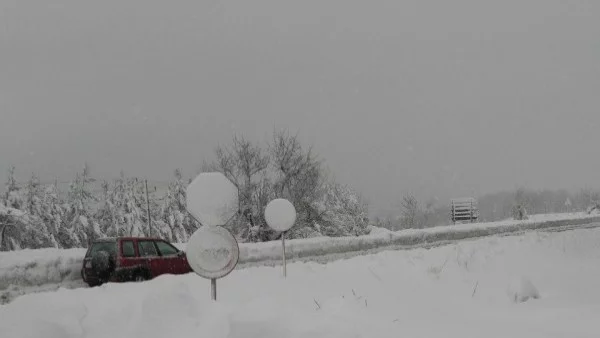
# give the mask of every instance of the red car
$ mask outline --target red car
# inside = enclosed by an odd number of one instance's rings
[[[158,238],[134,237],[122,237],[118,238],[107,238],[94,241],[88,249],[84,258],[81,273],[83,280],[92,287],[108,282],[143,281],[164,274],[185,274],[193,271],[187,261],[185,253],[166,241]]]

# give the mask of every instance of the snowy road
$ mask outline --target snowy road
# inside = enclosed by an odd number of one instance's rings
[[[484,237],[479,237],[475,238],[469,238],[457,240],[443,240],[424,243],[420,243],[413,245],[399,245],[383,246],[378,248],[362,251],[339,253],[341,254],[330,254],[314,256],[308,256],[301,258],[294,258],[288,259],[288,262],[301,262],[305,263],[312,262],[324,264],[350,258],[378,253],[388,251],[403,250],[428,249],[470,241],[478,240]],[[543,229],[535,230],[526,230],[518,232],[511,232],[500,234],[492,235],[492,237],[518,236],[533,232],[547,233],[600,228],[600,222],[579,225],[569,225]],[[252,263],[242,263],[238,265],[239,269],[251,267],[272,266],[276,266],[281,265],[281,260],[271,260]]]
[[[0,273],[0,304],[6,304],[18,297],[27,294],[41,292],[54,291],[60,288],[88,288],[79,275],[80,261],[85,249],[79,249],[59,250],[51,249],[50,253],[43,250],[32,250],[23,255],[19,252],[16,256],[9,253],[12,257],[5,257],[9,261],[13,261],[14,271],[7,274]],[[289,262],[315,262],[323,264],[343,259],[369,254],[392,250],[410,250],[418,248],[433,248],[441,246],[455,244],[462,241],[474,240],[468,239],[442,240],[434,240],[423,243],[392,245],[383,245],[374,248],[357,251],[324,254],[316,250],[314,255],[308,255],[300,258],[290,257]],[[600,227],[600,222],[595,223],[568,225],[539,229],[534,231],[549,232],[557,232]],[[272,266],[277,266],[281,264],[279,253],[280,249],[276,248],[276,259],[270,259],[254,262],[241,262],[236,269],[244,269],[249,267]],[[42,282],[50,275],[72,276],[65,279],[61,282]],[[521,235],[534,230],[515,231],[499,234],[494,236],[512,236]],[[13,282],[2,288],[3,276],[12,276]],[[177,244],[182,249],[186,248],[184,244]],[[269,246],[274,243],[261,243]],[[4,270],[0,264],[0,272]],[[14,259],[23,260],[20,263]],[[259,246],[258,253],[262,253]],[[386,232],[387,230],[379,229]]]
[[[26,295],[0,307],[0,330],[3,338],[46,337],[212,337],[246,338],[299,337],[528,337],[598,337],[597,320],[600,313],[600,229],[583,229],[574,231],[529,233],[519,236],[491,237],[434,248],[383,252],[324,264],[312,263],[296,263],[288,265],[288,279],[284,280],[278,267],[254,267],[235,271],[219,283],[219,302],[213,305],[209,299],[209,282],[194,275],[161,277],[143,284],[116,284],[90,289],[76,289]],[[511,287],[521,277],[531,281],[542,298],[514,304],[515,292],[532,291]]]

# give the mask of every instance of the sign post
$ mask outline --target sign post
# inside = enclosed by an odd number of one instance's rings
[[[212,278],[211,281],[211,299],[214,301],[218,300],[217,299],[217,280],[216,278]]]
[[[216,301],[217,295],[217,279],[225,277],[234,269],[238,262],[239,258],[239,246],[234,236],[226,229],[220,226],[203,226],[192,235],[187,245],[186,252],[188,261],[194,272],[204,278],[211,280],[211,298]]]
[[[189,239],[186,249],[186,255],[190,266],[196,274],[211,281],[211,299],[216,302],[217,296],[217,279],[227,276],[237,265],[239,258],[239,247],[236,239],[228,230],[223,227],[237,212],[238,202],[237,188],[222,173],[202,173],[191,182],[187,189],[187,209],[202,225]]]
[[[285,243],[285,237],[286,233],[295,223],[297,215],[296,211],[292,203],[285,199],[275,199],[268,204],[265,210],[265,219],[269,227],[276,231],[282,232],[282,257],[283,275],[285,279],[287,276],[286,256]]]
[[[285,246],[285,238],[286,232],[283,232],[282,235],[281,239],[282,241],[282,255],[283,271],[283,275],[285,279],[287,276],[286,256],[285,251],[286,253]]]

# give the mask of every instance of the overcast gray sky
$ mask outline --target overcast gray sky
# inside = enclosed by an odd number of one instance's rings
[[[235,131],[260,142],[269,138],[274,127],[284,127],[298,133],[307,146],[312,144],[341,182],[350,184],[366,195],[375,211],[389,209],[405,192],[414,191],[421,199],[437,195],[442,203],[452,196],[476,195],[523,185],[533,188],[600,187],[600,1],[528,0],[487,1],[483,0],[361,0],[197,0],[175,1],[141,0],[0,0],[0,170],[16,165],[22,179],[34,171],[43,179],[68,179],[88,160],[96,177],[113,178],[121,171],[155,180],[168,180],[177,166],[192,174],[219,142],[227,142]]]

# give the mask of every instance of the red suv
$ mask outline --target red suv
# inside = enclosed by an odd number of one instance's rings
[[[107,238],[94,241],[88,249],[84,258],[81,273],[83,280],[92,287],[108,282],[143,281],[164,274],[185,274],[193,271],[188,263],[184,252],[179,250],[171,244],[164,240],[156,238],[121,237],[119,238]]]

